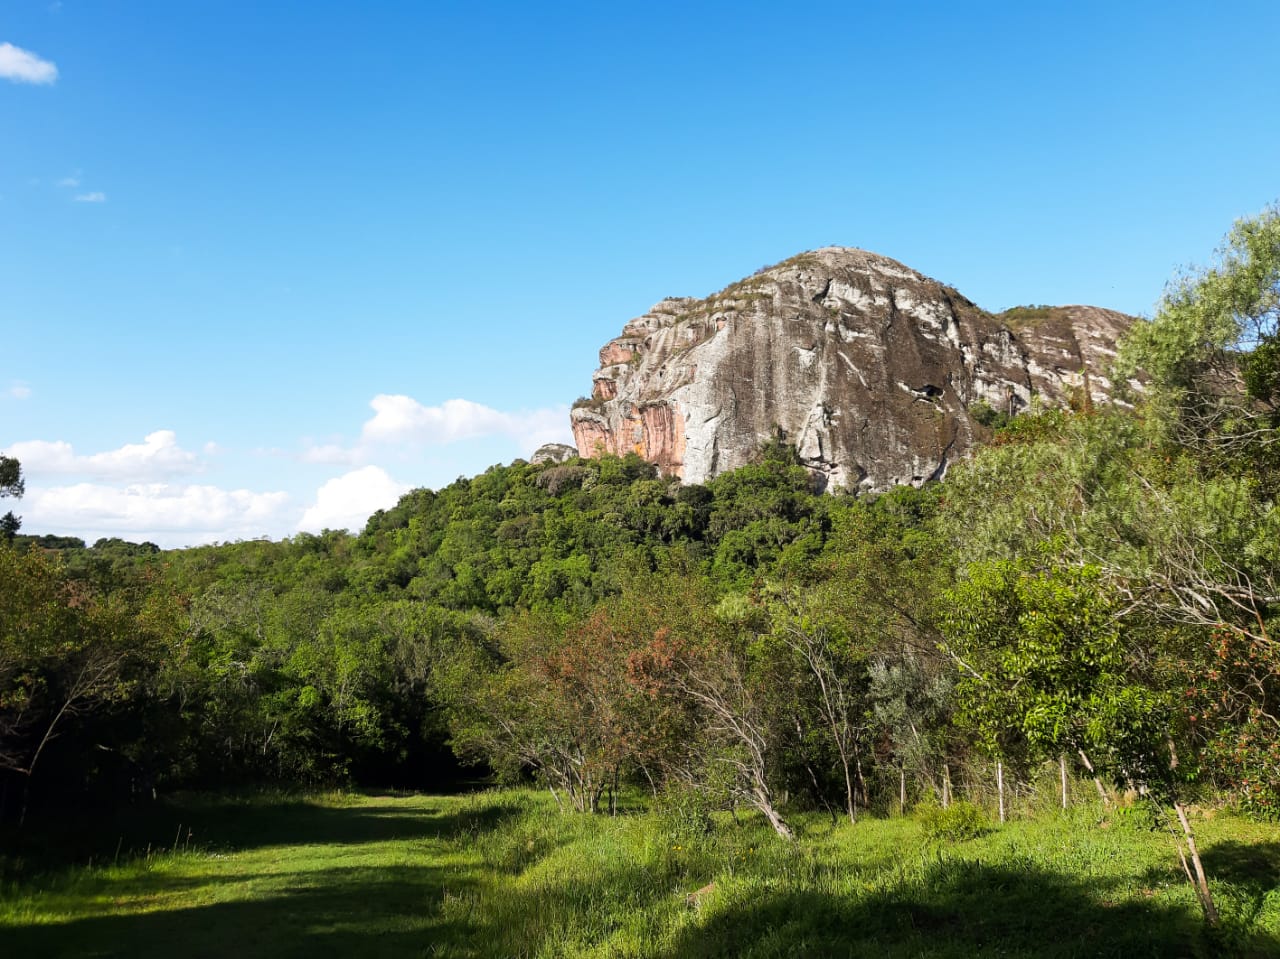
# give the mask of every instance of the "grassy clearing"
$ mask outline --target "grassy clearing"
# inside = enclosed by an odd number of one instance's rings
[[[930,840],[914,819],[866,820],[853,827],[819,816],[796,816],[800,841],[781,844],[762,822],[718,820],[711,835],[694,835],[653,814],[612,818],[559,815],[546,794],[508,791],[457,797],[331,795],[309,799],[189,800],[161,805],[144,820],[127,823],[133,855],[103,865],[48,868],[50,857],[84,849],[85,838],[63,833],[48,855],[7,856],[0,902],[0,954],[18,956],[514,956],[545,957],[876,956],[1280,956],[1280,829],[1219,816],[1201,822],[1202,844],[1225,920],[1223,933],[1209,940],[1166,835],[1123,823],[1100,829],[1092,809],[1009,824],[963,842]],[[98,830],[98,862],[121,840]]]

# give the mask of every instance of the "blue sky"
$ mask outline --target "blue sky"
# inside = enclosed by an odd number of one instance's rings
[[[568,435],[567,405],[589,389],[598,347],[664,295],[703,295],[801,250],[836,244],[876,250],[951,284],[991,310],[1023,303],[1090,303],[1145,314],[1178,266],[1206,260],[1232,222],[1280,197],[1280,146],[1274,62],[1280,3],[1125,3],[385,3],[98,0],[0,0],[0,446],[25,464],[24,531],[148,539],[170,546],[354,524],[411,486],[439,486]]]

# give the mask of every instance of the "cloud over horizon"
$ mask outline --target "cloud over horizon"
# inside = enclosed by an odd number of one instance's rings
[[[78,455],[71,444],[64,441],[26,441],[9,444],[8,454],[19,459],[28,477],[37,477],[41,474],[80,475],[95,479],[145,482],[198,472],[204,467],[197,454],[179,447],[173,430],[158,430],[147,435],[142,444],[127,444],[117,449],[88,455]]]
[[[290,498],[286,492],[255,492],[244,489],[227,490],[207,485],[133,484],[123,488],[91,483],[80,483],[72,485],[30,489],[22,502],[24,531],[41,532],[60,531],[67,535],[78,535],[90,542],[102,536],[149,539],[166,548],[279,534]]]
[[[362,427],[362,441],[369,443],[399,443],[440,444],[485,436],[504,436],[517,442],[524,452],[530,453],[545,443],[561,439],[569,434],[569,414],[567,406],[506,412],[464,399],[450,399],[437,406],[426,406],[406,395],[378,394],[369,404],[376,414]]]
[[[58,69],[53,62],[43,59],[37,55],[4,41],[0,46],[0,77],[18,83],[38,85],[52,85],[58,78]]]
[[[299,456],[303,463],[355,466],[369,462],[380,449],[395,445],[419,449],[484,438],[505,439],[514,444],[519,455],[527,456],[546,443],[555,442],[573,443],[569,425],[569,408],[565,406],[507,412],[465,399],[449,399],[436,406],[428,406],[405,394],[378,394],[369,403],[375,414],[363,424],[359,441],[350,447],[333,442],[308,444]]]
[[[308,464],[341,467],[346,471],[305,488],[274,475],[265,481],[277,490],[264,492],[238,487],[243,478],[219,485],[193,483],[191,477],[215,468],[209,457],[218,455],[217,473],[223,475],[228,465],[217,444],[203,443],[190,450],[180,445],[175,430],[154,430],[139,443],[128,443],[114,449],[82,453],[65,440],[29,440],[9,444],[5,452],[21,461],[28,481],[26,498],[21,502],[25,532],[76,535],[89,541],[102,536],[148,539],[168,547],[336,529],[361,530],[373,512],[394,506],[403,494],[434,479],[456,460],[440,447],[471,440],[496,440],[498,454],[507,442],[512,455],[528,455],[545,443],[570,439],[567,407],[506,412],[470,400],[452,399],[430,407],[406,395],[378,394],[369,403],[372,413],[362,425],[359,438],[349,447],[333,441],[312,444],[295,457]],[[376,461],[391,455],[412,471],[413,484],[397,481]]]
[[[397,482],[381,468],[371,464],[325,482],[316,493],[316,502],[305,511],[297,527],[298,531],[318,533],[325,529],[347,529],[358,534],[372,513],[392,506],[412,487]]]

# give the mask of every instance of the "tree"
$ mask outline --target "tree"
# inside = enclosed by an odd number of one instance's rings
[[[663,757],[667,775],[696,789],[711,783],[727,782],[734,799],[740,799],[763,814],[780,838],[791,840],[795,835],[781,814],[774,794],[777,740],[770,722],[767,691],[753,679],[744,646],[730,637],[709,632],[697,636],[676,634],[664,628],[657,632],[648,648],[633,660],[635,682],[657,700],[685,705],[690,718],[690,735],[680,750]]]
[[[0,499],[9,497],[21,498],[25,490],[20,462],[15,458],[0,454]],[[0,538],[11,542],[21,526],[21,518],[10,511],[0,517]]]
[[[632,635],[644,643],[627,657],[627,684],[640,690],[649,700],[643,728],[665,726],[660,735],[647,734],[645,757],[667,784],[696,792],[716,794],[732,803],[743,802],[763,814],[780,838],[791,839],[794,834],[780,812],[776,791],[780,781],[781,756],[777,701],[769,671],[761,667],[769,649],[758,642],[765,619],[745,610],[717,607],[707,581],[693,572],[679,555],[670,567],[657,574],[633,576],[615,604],[619,618],[629,620]]]
[[[616,792],[624,767],[632,761],[647,725],[634,721],[634,704],[641,694],[627,679],[627,659],[635,639],[607,608],[599,608],[583,622],[567,631],[546,615],[522,614],[499,626],[491,638],[464,636],[440,658],[433,679],[447,710],[454,749],[463,759],[484,761],[501,777],[512,781],[529,772],[542,781],[559,803],[563,792],[576,812],[598,812],[607,792],[611,811],[616,808]]]
[[[945,648],[959,666],[959,721],[970,726],[988,752],[998,757],[1013,755],[1035,760],[1071,752],[1090,757],[1096,770],[1173,807],[1187,848],[1178,850],[1185,869],[1188,853],[1194,870],[1186,869],[1209,922],[1216,923],[1217,915],[1180,788],[1190,771],[1180,767],[1180,759],[1195,751],[1186,747],[1194,733],[1177,713],[1178,682],[1169,683],[1169,667],[1179,652],[1161,646],[1170,637],[1127,627],[1118,614],[1123,606],[1095,567],[1033,569],[1026,563],[996,562],[973,564],[952,591],[945,626]]]
[[[1163,542],[1145,589],[1133,598],[1164,622],[1196,628],[1202,644],[1200,660],[1187,669],[1196,716],[1230,780],[1253,809],[1280,816],[1280,695],[1280,642],[1275,633],[1280,611],[1280,335],[1280,207],[1272,206],[1256,217],[1236,222],[1211,267],[1185,274],[1169,289],[1154,319],[1138,325],[1122,346],[1116,369],[1123,377],[1142,369],[1149,378],[1145,406],[1175,449],[1168,458],[1185,462],[1183,484],[1153,484],[1151,498],[1178,533]]]
[[[1277,414],[1280,304],[1280,212],[1273,208],[1233,227],[1213,266],[1184,275],[1170,286],[1154,318],[1139,323],[1122,344],[1113,375],[1118,380],[1141,383],[1136,417],[1118,410],[1019,418],[999,437],[1002,442],[950,476],[947,510],[958,554],[968,567],[962,618],[995,611],[981,629],[952,618],[949,643],[970,632],[978,649],[1009,651],[1004,678],[978,666],[968,673],[966,695],[993,716],[1013,717],[1028,745],[1065,746],[1084,736],[1102,771],[1162,792],[1176,813],[1196,874],[1187,868],[1210,922],[1215,916],[1179,786],[1207,776],[1234,786],[1248,806],[1274,814],[1280,807],[1280,645],[1274,637],[1280,594],[1280,421]],[[1099,676],[1114,675],[1113,688],[1088,686],[1096,716],[1083,724],[1053,725],[1055,736],[1045,736],[1038,722],[1064,718],[1050,687],[1048,706],[1028,700],[1038,685],[1018,670],[1018,649],[1075,635],[1079,641],[1037,654],[1078,667],[1119,637],[1119,659],[1095,665]],[[1082,625],[1041,593],[1079,593],[1071,577],[1096,577],[1091,596],[1107,596],[1115,626]],[[1030,627],[1024,613],[1051,608],[1055,634]],[[1000,560],[1015,563],[1017,576],[989,565]],[[996,692],[1019,689],[1011,701]]]
[[[167,592],[159,588],[137,597],[102,597],[69,577],[58,561],[38,550],[18,551],[0,546],[0,672],[0,770],[24,777],[24,791],[54,743],[65,735],[74,720],[86,722],[111,704],[126,700],[138,686],[135,666],[152,658],[164,637],[170,635],[176,623]]]
[[[1280,206],[1272,206],[1257,216],[1236,222],[1211,266],[1187,272],[1170,284],[1153,319],[1139,322],[1122,343],[1114,369],[1121,381],[1142,375],[1146,380],[1146,407],[1178,442],[1199,451],[1246,456],[1253,461],[1277,448],[1280,399]],[[1275,457],[1266,457],[1273,469]]]
[[[867,653],[850,634],[803,614],[784,609],[776,615],[773,637],[793,661],[798,682],[792,696],[806,701],[791,704],[798,718],[802,705],[808,705],[824,737],[834,747],[844,788],[845,812],[851,824],[857,821],[855,782],[865,798],[861,758],[870,729],[867,699]]]

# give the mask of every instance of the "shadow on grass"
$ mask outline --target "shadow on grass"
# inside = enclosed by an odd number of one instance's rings
[[[1226,897],[1220,897],[1219,908],[1223,915],[1222,941],[1226,943],[1249,943],[1258,937],[1260,924],[1268,907],[1268,902],[1280,889],[1280,842],[1244,843],[1234,840],[1225,840],[1214,844],[1203,853],[1203,863],[1214,887],[1228,886],[1230,890]],[[1256,955],[1280,956],[1280,942],[1276,942],[1270,951]]]
[[[440,914],[443,898],[472,888],[459,874],[431,866],[409,867],[328,869],[307,875],[305,885],[296,885],[248,900],[133,914],[97,916],[60,923],[0,928],[8,956],[62,956],[140,959],[151,957],[306,957],[310,959],[329,956],[414,957],[437,954],[468,955],[472,930],[465,920],[447,919]],[[157,892],[172,884],[164,877],[157,880]]]
[[[0,840],[0,879],[15,881],[94,863],[102,865],[175,850],[194,849],[219,852],[243,851],[266,847],[317,844],[356,844],[454,838],[491,832],[522,812],[521,806],[501,801],[459,809],[456,801],[434,802],[426,799],[412,806],[379,803],[377,797],[352,806],[331,806],[299,799],[210,800],[196,797],[132,808],[112,819],[38,823],[21,832],[9,831]]]
[[[1280,842],[1254,843],[1244,843],[1233,840],[1219,841],[1205,851],[1202,858],[1205,869],[1211,879],[1229,883],[1239,888],[1258,893],[1266,893],[1280,888]]]
[[[970,956],[1035,957],[1071,956],[1176,957],[1225,955],[1219,944],[1210,943],[1194,913],[1139,903],[1108,904],[1108,890],[1032,867],[1013,868],[955,861],[933,865],[922,878],[905,881],[896,888],[857,898],[838,898],[807,892],[773,894],[747,904],[710,909],[705,920],[690,927],[667,955],[670,959],[692,957],[875,956],[966,957]],[[1241,955],[1280,955],[1280,940],[1262,933],[1245,945]]]

